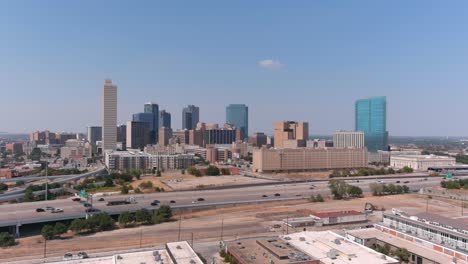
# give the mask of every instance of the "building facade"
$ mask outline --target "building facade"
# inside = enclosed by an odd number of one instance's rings
[[[87,127],[87,139],[90,144],[95,147],[97,146],[97,141],[101,141],[102,139],[102,127],[98,126],[89,126],[91,127]]]
[[[150,154],[139,151],[135,151],[117,151],[106,153],[105,160],[105,164],[110,171],[118,171],[141,170],[150,170],[154,169],[167,170],[173,170],[186,169],[194,164],[195,156],[194,154],[179,154],[167,155],[165,154],[159,155]]]
[[[151,136],[150,142],[154,143],[158,143],[159,137],[158,133],[159,129],[159,106],[158,104],[149,102],[144,104],[144,112],[152,114],[152,121],[149,128],[150,132],[150,138]]]
[[[284,148],[284,142],[287,140],[297,140],[297,145],[301,147],[305,147],[309,136],[309,130],[307,122],[284,121],[282,122],[274,122],[274,148]]]
[[[170,128],[163,127],[159,128],[159,144],[165,146],[167,146],[169,143],[169,141],[172,137],[172,129]]]
[[[267,145],[267,137],[264,133],[260,133],[258,132],[249,137],[249,143],[253,145],[254,146],[259,147],[263,147],[261,146]]]
[[[170,113],[165,111],[166,110],[161,110],[159,113],[159,128],[164,127],[171,128],[171,115]]]
[[[102,101],[102,131],[103,151],[111,151],[116,149],[117,145],[117,129],[116,131],[117,123],[117,86],[112,84],[111,80],[107,79],[104,86],[103,90]]]
[[[231,104],[226,107],[226,123],[233,125],[237,130],[238,128],[241,132],[241,139],[244,140],[249,137],[248,136],[248,107],[244,104]]]
[[[287,171],[305,171],[310,170],[333,169],[356,168],[367,167],[367,149],[345,148],[341,149],[335,148],[314,149],[308,148],[284,149],[270,149],[262,148],[253,150],[253,163],[252,170],[258,172]]]
[[[189,129],[187,130],[195,129],[199,120],[199,107],[192,105],[188,105],[187,107],[183,108],[182,115],[182,129]]]
[[[399,169],[406,167],[411,168],[415,170],[427,170],[431,167],[439,167],[454,166],[456,163],[456,159],[453,157],[444,156],[428,155],[390,155],[390,166]]]
[[[136,149],[143,149],[149,142],[150,136],[148,123],[144,122],[128,121],[126,126],[127,130],[126,135],[127,139],[126,140],[127,148]]]
[[[355,102],[355,131],[362,131],[365,135],[365,145],[369,151],[374,152],[380,150],[388,150],[388,134],[386,126],[387,108],[386,97],[374,97],[372,98],[360,99]]]
[[[338,131],[334,133],[333,138],[333,146],[337,148],[364,148],[365,144],[365,139],[364,132],[358,131]]]

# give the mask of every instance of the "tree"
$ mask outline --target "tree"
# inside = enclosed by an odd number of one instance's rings
[[[188,168],[187,171],[189,174],[194,176],[199,177],[201,176],[201,172],[196,168],[192,166]]]
[[[361,197],[363,193],[362,189],[360,187],[352,185],[348,185],[348,188],[347,193],[352,197]]]
[[[412,173],[413,171],[413,169],[407,166],[406,166],[402,169],[403,173]]]
[[[54,237],[54,227],[51,225],[44,225],[41,230],[41,233],[44,239],[49,240],[53,239]]]
[[[86,221],[89,226],[89,230],[90,229],[97,232],[100,231],[106,231],[111,230],[114,228],[115,224],[114,220],[107,214],[105,213],[101,213],[90,216]]]
[[[26,183],[24,181],[20,180],[18,181],[16,181],[15,186],[17,187],[22,186]]]
[[[375,183],[371,183],[370,182],[369,187],[371,191],[374,196],[379,196],[383,194],[383,185],[381,184]]]
[[[73,220],[70,226],[70,230],[77,234],[81,233],[83,231],[88,229],[87,221],[83,219],[77,219]]]
[[[157,178],[158,177],[161,177],[162,176],[161,172],[162,171],[158,169],[156,173]]]
[[[409,251],[405,248],[398,248],[398,249],[392,252],[392,256],[393,255],[397,257],[403,262],[404,262],[408,263],[411,255]]]
[[[7,191],[8,189],[8,185],[4,183],[0,183],[0,192]]]
[[[145,224],[151,224],[152,222],[152,216],[150,212],[146,209],[142,208],[144,209],[141,209],[137,210],[135,216],[136,222],[139,222]]]
[[[129,185],[123,185],[121,188],[121,194],[128,194],[130,189],[128,186]]]
[[[67,228],[63,223],[57,222],[54,227],[53,232],[54,232],[54,236],[59,236],[63,234],[67,233],[68,229]]]
[[[140,188],[145,189],[152,189],[153,187],[153,183],[151,181],[147,181],[145,182],[141,182],[139,185]]]
[[[320,195],[322,194],[318,194],[315,198],[315,201],[318,202],[324,202],[324,198]]]
[[[29,158],[32,160],[39,161],[41,157],[42,152],[41,151],[39,148],[33,148],[32,150]]]
[[[107,177],[106,176],[105,181],[104,187],[113,187],[114,185],[114,183],[112,179],[113,178]]]
[[[136,179],[140,180],[141,176],[141,171],[139,170],[132,170],[131,173]]]
[[[221,170],[221,174],[224,175],[231,175],[231,173],[229,169],[227,168],[222,168]]]
[[[220,175],[220,171],[218,167],[211,165],[206,169],[205,175],[210,176],[218,176]]]
[[[0,247],[7,247],[14,246],[16,244],[15,237],[12,235],[6,232],[2,232],[4,233],[0,233]]]
[[[131,224],[135,221],[135,217],[132,213],[128,212],[123,212],[125,213],[120,214],[118,220],[119,224],[125,227],[129,226]]]
[[[28,186],[25,190],[24,195],[24,200],[25,202],[29,202],[34,201],[35,197],[33,191],[32,186]]]
[[[185,170],[183,168],[181,171],[182,176],[183,175],[185,174]]]
[[[341,180],[334,179],[330,180],[328,185],[329,185],[330,190],[334,198],[334,199],[339,200],[343,199],[346,196],[348,188],[348,184],[347,184],[342,180]]]
[[[169,221],[171,218],[173,216],[171,207],[167,205],[161,205],[157,212],[157,215],[160,215],[162,219],[162,221]]]

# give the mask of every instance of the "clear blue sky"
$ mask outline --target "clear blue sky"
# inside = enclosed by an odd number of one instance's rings
[[[0,131],[23,132],[46,128],[57,131],[85,131],[85,126],[101,124],[100,100],[104,78],[111,78],[119,87],[119,123],[130,119],[132,113],[143,111],[143,102],[154,101],[173,115],[173,126],[180,127],[182,107],[187,104],[199,105],[201,120],[224,123],[226,104],[243,102],[250,107],[250,131],[271,131],[274,120],[307,120],[312,134],[329,134],[338,129],[354,129],[354,99],[377,95],[386,95],[388,103],[388,129],[391,135],[422,135],[459,136],[468,135],[468,2],[463,1],[229,1],[34,1],[0,1]]]

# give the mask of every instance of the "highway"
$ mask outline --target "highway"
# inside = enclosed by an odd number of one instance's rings
[[[154,199],[161,200],[161,204],[167,204],[174,208],[206,208],[214,206],[223,206],[244,203],[256,203],[283,200],[308,198],[312,195],[320,194],[327,197],[330,193],[326,182],[315,182],[311,183],[302,183],[286,184],[280,183],[273,185],[258,186],[217,190],[201,190],[178,192],[152,193],[150,194],[103,196],[105,201],[98,201],[99,197],[95,197],[93,202],[94,208],[112,214],[117,214],[127,211],[134,211],[142,208],[153,209],[158,209],[150,204]],[[73,219],[85,216],[85,208],[81,203],[71,201],[71,199],[56,200],[26,203],[0,205],[0,227]],[[426,180],[422,178],[418,179],[408,179],[403,177],[390,180],[383,180],[386,184],[392,183],[409,181],[406,185],[413,191],[417,191],[421,188],[439,186],[443,177],[433,177]],[[376,179],[368,179],[364,180],[350,180],[349,183],[355,185],[360,186],[364,192],[369,192],[369,183],[375,183]],[[108,201],[123,200],[131,196],[135,197],[137,204],[110,206],[106,205]],[[35,208],[50,206],[57,208],[63,209],[64,213],[36,212]],[[199,198],[203,198],[206,201],[197,201],[195,204],[191,203]],[[281,196],[274,196],[278,193]]]

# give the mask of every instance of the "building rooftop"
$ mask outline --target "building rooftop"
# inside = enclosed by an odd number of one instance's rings
[[[437,223],[443,226],[447,227],[451,227],[459,230],[463,230],[468,231],[468,219],[454,219],[435,214],[423,212],[415,215],[417,217],[433,223]]]
[[[338,217],[354,215],[362,215],[362,213],[354,210],[349,210],[351,211],[342,211],[328,212],[314,213],[313,216],[320,218],[334,217]]]
[[[421,160],[422,159],[429,159],[446,160],[456,160],[454,159],[456,158],[447,156],[429,155],[399,155],[394,157],[402,158],[415,159]]]
[[[153,251],[136,252],[128,253],[116,254],[112,256],[94,258],[82,259],[66,260],[52,263],[59,264],[133,264],[137,263],[154,264],[174,264],[166,250],[155,250]]]
[[[178,242],[166,243],[166,248],[173,261],[177,264],[203,264],[203,263],[195,252],[188,243],[189,242],[183,241]]]
[[[359,263],[387,264],[388,263],[399,263],[398,260],[391,258],[345,238],[333,232],[329,231],[317,232],[307,231],[289,235],[284,237],[291,245],[311,256],[318,259],[325,264],[336,264]]]

